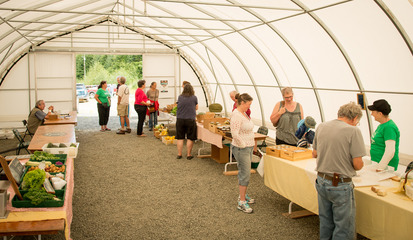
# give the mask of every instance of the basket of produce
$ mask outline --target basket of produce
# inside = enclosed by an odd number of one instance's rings
[[[38,162],[45,161],[53,163],[55,163],[59,161],[63,163],[64,164],[67,158],[67,154],[54,154],[46,152],[40,151],[36,151],[30,156],[30,160],[29,162]],[[32,163],[34,164],[36,163]],[[27,163],[26,164],[27,166]]]
[[[176,144],[176,141],[175,136],[163,136],[162,139],[162,141],[165,145]]]
[[[22,190],[21,193],[23,197],[23,200],[18,199],[16,195],[12,200],[12,206],[18,208],[27,208],[50,207],[62,207],[64,204],[65,192],[62,188],[58,191],[54,188],[47,177],[47,173],[43,170],[39,169],[36,169],[31,171],[27,171],[23,178],[21,186],[20,186]],[[62,180],[65,182],[62,186],[66,185],[66,181]]]
[[[45,144],[42,148],[43,151],[46,152],[54,154],[67,154],[69,158],[76,158],[78,151],[78,149],[79,143],[47,143],[49,144]]]

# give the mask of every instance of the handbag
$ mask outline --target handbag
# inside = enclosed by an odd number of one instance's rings
[[[153,105],[149,106],[148,109],[149,113],[152,113],[156,111],[155,108],[155,106]]]

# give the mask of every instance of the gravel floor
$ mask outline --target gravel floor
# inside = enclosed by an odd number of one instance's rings
[[[176,145],[165,145],[145,128],[144,131],[149,137],[137,137],[136,132],[136,118],[132,118],[131,124],[135,132],[124,135],[117,135],[114,130],[119,126],[118,117],[111,117],[109,124],[111,132],[99,132],[97,117],[79,117],[76,129],[77,140],[80,144],[78,156],[75,160],[75,187],[73,199],[73,219],[71,227],[71,238],[76,239],[280,239],[318,239],[319,221],[317,215],[293,220],[281,215],[288,210],[289,201],[266,187],[260,174],[252,174],[248,192],[257,201],[252,206],[254,214],[246,214],[237,210],[236,205],[238,193],[236,176],[223,176],[224,165],[209,159],[176,159]],[[0,140],[0,151],[12,145],[14,140]],[[53,236],[42,236],[42,239],[64,239],[63,233]],[[196,142],[192,155],[202,146],[202,142]],[[33,239],[30,237],[17,237],[13,239]],[[302,210],[296,204],[292,210]],[[3,155],[14,155],[13,151]],[[359,235],[358,239],[365,239]]]

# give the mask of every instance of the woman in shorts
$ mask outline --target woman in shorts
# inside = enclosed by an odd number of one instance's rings
[[[178,152],[177,159],[182,159],[182,153],[185,137],[187,140],[187,159],[191,160],[193,157],[191,153],[194,141],[198,138],[197,137],[196,110],[198,109],[198,102],[197,98],[194,94],[194,90],[191,84],[185,84],[182,94],[178,97],[176,117],[177,117],[176,126],[176,132],[177,146]]]

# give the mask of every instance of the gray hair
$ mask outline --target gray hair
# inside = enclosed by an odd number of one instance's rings
[[[286,87],[281,90],[282,96],[285,96],[285,94],[290,93],[294,94],[293,93],[293,91],[291,87]]]
[[[45,101],[43,100],[38,100],[35,105],[37,107],[43,102]]]
[[[348,119],[351,120],[355,118],[360,119],[361,119],[362,115],[362,111],[361,106],[353,102],[351,102],[344,105],[342,105],[338,111],[338,116],[339,118],[343,117]]]
[[[120,79],[120,83],[125,84],[126,80],[127,79],[123,76],[121,76]]]

